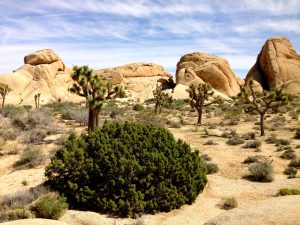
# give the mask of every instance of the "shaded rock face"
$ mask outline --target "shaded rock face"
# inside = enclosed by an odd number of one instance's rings
[[[8,84],[13,90],[7,97],[7,103],[14,104],[34,104],[34,94],[41,93],[41,103],[45,103],[51,101],[56,101],[61,100],[66,101],[70,100],[74,101],[79,100],[77,96],[68,92],[68,88],[72,85],[72,80],[69,71],[65,66],[63,62],[57,54],[52,49],[47,49],[31,53],[24,57],[25,64],[18,69],[13,74],[0,75],[0,82]]]
[[[176,83],[179,84],[191,85],[193,83],[201,83],[205,82],[210,84],[214,89],[225,94],[229,96],[234,96],[238,94],[240,90],[239,82],[240,82],[231,69],[229,63],[225,59],[215,56],[204,53],[198,52],[183,55],[177,64],[176,75]]]
[[[260,83],[263,88],[264,89],[268,90],[272,88],[276,88],[283,87],[289,93],[295,94],[296,93],[300,93],[300,57],[292,46],[291,42],[287,38],[283,37],[275,37],[267,40],[257,58],[257,61],[248,73],[246,77],[246,81],[253,79]]]
[[[95,74],[99,76],[102,80],[107,81],[111,81],[115,85],[120,85],[124,86],[127,93],[129,97],[133,97],[142,101],[149,98],[153,98],[153,91],[156,87],[157,82],[160,82],[166,87],[174,85],[174,83],[172,79],[172,75],[165,71],[163,67],[157,64],[151,63],[133,63],[122,66],[104,69],[95,71]]]

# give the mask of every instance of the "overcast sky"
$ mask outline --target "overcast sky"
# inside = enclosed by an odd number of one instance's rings
[[[226,58],[237,75],[244,77],[254,63],[259,52],[266,39],[276,36],[286,36],[291,40],[298,53],[300,49],[300,0],[147,0],[35,0],[0,0],[0,73],[9,72],[23,65],[23,57],[30,52],[46,48],[51,48],[59,54],[67,66],[88,64],[95,69],[104,68],[134,62],[152,62],[160,64],[173,74],[176,68],[176,64],[181,56],[187,53],[199,51],[214,54]]]

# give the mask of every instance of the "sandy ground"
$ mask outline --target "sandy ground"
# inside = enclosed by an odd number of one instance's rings
[[[276,197],[275,195],[280,188],[296,188],[300,189],[300,179],[298,170],[298,177],[293,179],[289,179],[282,173],[290,161],[279,158],[282,152],[277,152],[276,147],[272,144],[268,144],[264,141],[271,133],[275,133],[282,138],[291,139],[293,147],[300,144],[300,140],[296,140],[292,138],[294,133],[288,130],[272,131],[266,131],[267,135],[263,138],[257,137],[263,142],[260,153],[252,149],[245,149],[240,146],[230,146],[225,143],[227,139],[220,137],[211,136],[207,137],[204,131],[205,126],[195,128],[195,125],[188,125],[181,128],[170,128],[176,139],[182,139],[191,145],[193,149],[199,149],[201,153],[205,153],[212,157],[212,162],[217,163],[220,169],[218,173],[212,175],[208,175],[208,183],[204,191],[199,195],[194,204],[190,205],[185,205],[179,209],[166,213],[159,213],[155,215],[145,215],[137,220],[129,219],[118,219],[92,212],[81,212],[73,210],[68,210],[60,220],[72,225],[110,225],[142,224],[155,225],[175,225],[210,224],[300,224],[300,196],[294,196]],[[48,163],[49,159],[42,165],[35,169],[21,170],[13,170],[12,165],[17,159],[18,155],[0,156],[0,196],[21,191],[36,186],[44,181],[44,166]],[[272,164],[274,168],[274,181],[270,183],[260,183],[247,180],[242,177],[248,174],[248,165],[243,163],[244,159],[252,155],[257,155],[272,160]],[[250,131],[255,131],[258,135],[258,130],[253,130],[254,122],[241,122],[237,126],[221,126],[217,125],[217,129],[221,132],[226,129],[234,129],[240,134],[246,133]],[[230,211],[220,210],[220,205],[224,199],[229,197],[235,197],[238,203],[238,207]],[[55,147],[54,143],[51,143],[43,145],[43,151],[46,156]],[[204,119],[204,124],[218,122],[221,120],[217,118]],[[11,225],[24,224],[40,224],[23,221],[19,221],[19,223],[6,223]],[[203,145],[209,139],[214,140],[218,145]],[[294,121],[286,125],[290,127],[299,125],[299,121]],[[27,187],[21,184],[24,178],[28,183]],[[295,149],[298,156],[300,156],[300,149]],[[245,218],[244,222],[238,222],[242,217]],[[196,118],[194,118],[188,122],[193,123]],[[49,137],[51,141],[57,137]],[[80,131],[83,128],[76,128]],[[290,221],[288,218],[294,218]],[[280,215],[281,211],[284,215]]]

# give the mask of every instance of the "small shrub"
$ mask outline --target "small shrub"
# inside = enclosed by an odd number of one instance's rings
[[[133,106],[133,110],[138,111],[142,111],[144,108],[144,106],[138,103]]]
[[[254,140],[256,136],[255,132],[249,132],[247,133],[242,135],[242,138],[245,140]]]
[[[5,141],[11,140],[12,141],[17,139],[17,132],[13,129],[1,129],[0,127],[0,137]]]
[[[295,177],[297,173],[297,169],[293,167],[288,167],[284,170],[284,174],[287,175],[289,175],[289,178],[294,178]]]
[[[35,146],[27,146],[27,147],[22,154],[20,158],[14,165],[16,167],[25,167],[32,168],[38,165],[42,162],[43,159],[41,149]]]
[[[227,198],[222,205],[222,209],[229,210],[237,207],[238,204],[236,199],[234,198]]]
[[[218,144],[211,139],[207,140],[204,144],[205,145],[214,145]]]
[[[280,189],[276,195],[279,196],[294,195],[300,195],[300,190],[298,189],[291,189],[287,188],[284,188]]]
[[[300,168],[300,159],[292,159],[289,164],[289,168],[290,167]]]
[[[245,141],[242,139],[238,137],[235,137],[228,139],[226,143],[226,144],[231,145],[239,145],[244,143]]]
[[[24,219],[32,218],[34,217],[32,213],[27,209],[13,209],[15,210],[11,210],[4,212],[0,213],[0,222],[6,221],[10,221]]]
[[[30,144],[38,144],[42,142],[46,137],[48,133],[47,130],[41,129],[35,129],[23,133],[22,137],[22,141],[25,143]]]
[[[250,174],[250,178],[256,181],[267,182],[271,182],[273,179],[272,175],[273,173],[273,169],[271,163],[265,160],[263,161],[261,161],[250,164],[249,168]]]
[[[266,140],[266,142],[272,144],[276,144],[278,139],[276,135],[277,134],[271,134],[270,137],[269,136]]]
[[[261,141],[257,140],[250,140],[249,142],[248,140],[244,146],[244,148],[254,148],[258,149],[261,145]]]
[[[5,107],[0,108],[0,114],[1,114],[5,117],[14,118],[15,116],[23,114],[25,111],[26,110],[22,107],[20,107],[13,105],[8,104],[4,106]]]
[[[286,139],[277,139],[276,144],[276,146],[284,145],[282,146],[290,145],[290,141]]]
[[[219,170],[219,168],[217,164],[213,163],[206,163],[207,174],[213,174],[218,172]]]
[[[210,161],[213,159],[207,154],[202,154],[201,157],[204,161]]]
[[[296,157],[295,151],[293,150],[287,150],[285,151],[284,151],[282,155],[280,157],[283,159],[290,160],[291,159],[295,159]]]
[[[171,121],[170,123],[170,127],[173,128],[181,128],[182,126],[181,122],[177,121]]]
[[[260,161],[258,160],[258,156],[250,156],[246,158],[243,163],[248,164]]]
[[[221,137],[225,138],[229,138],[238,137],[238,136],[235,130],[228,130],[230,131],[227,130],[225,131],[221,134]]]
[[[66,198],[62,197],[57,194],[52,192],[53,193],[48,193],[37,200],[31,208],[31,209],[38,218],[53,219],[59,219],[63,214],[68,207],[68,205],[66,202]]]

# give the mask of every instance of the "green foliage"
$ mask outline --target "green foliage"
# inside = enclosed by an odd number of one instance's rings
[[[172,104],[173,101],[172,96],[167,93],[163,92],[163,90],[162,86],[158,83],[157,82],[156,88],[153,92],[154,97],[155,101],[155,112],[160,114],[162,109],[163,108],[168,107],[166,106]]]
[[[4,212],[0,213],[0,222],[6,221],[10,221],[24,219],[32,218],[34,217],[30,211],[31,210],[25,209],[13,209],[15,210],[11,210]]]
[[[213,174],[218,172],[219,170],[218,165],[214,163],[205,163],[207,172],[207,174]]]
[[[13,90],[6,84],[0,83],[0,94],[2,98],[2,108],[4,107],[6,95]]]
[[[298,189],[291,189],[287,188],[283,188],[279,190],[277,194],[277,196],[281,196],[292,195],[300,195],[300,190]]]
[[[202,114],[203,108],[207,107],[215,103],[217,103],[221,101],[222,100],[218,97],[212,100],[211,99],[213,96],[214,92],[211,87],[210,84],[206,83],[196,85],[192,84],[187,91],[189,94],[189,103],[191,107],[197,109],[198,115],[198,124],[201,125]]]
[[[23,114],[25,111],[24,107],[21,107],[13,105],[8,104],[4,106],[5,107],[0,108],[0,115],[1,113],[4,117],[13,118],[17,115]]]
[[[257,112],[260,116],[260,124],[261,136],[265,135],[264,134],[264,123],[265,115],[270,109],[274,110],[278,110],[281,106],[284,106],[288,104],[293,100],[293,96],[286,93],[284,93],[283,89],[273,89],[269,91],[264,90],[263,93],[255,92],[253,82],[253,80],[251,80],[247,83],[246,88],[242,88],[240,93],[238,96],[238,102],[243,105],[246,113],[248,113]]]
[[[222,208],[226,210],[229,210],[237,207],[238,204],[236,199],[234,198],[227,198],[226,200],[225,198],[223,205],[222,203]]]
[[[256,181],[267,182],[271,182],[273,179],[272,175],[273,173],[273,168],[270,162],[266,160],[262,161],[260,161],[250,164],[249,168],[250,174],[250,178]]]
[[[169,211],[185,204],[191,204],[203,189],[207,181],[205,173],[205,165],[198,155],[198,151],[192,152],[190,146],[180,140],[176,141],[170,132],[162,128],[158,128],[152,125],[144,125],[126,122],[109,124],[105,123],[102,128],[88,134],[83,134],[79,137],[73,134],[64,144],[63,148],[57,151],[45,173],[48,178],[48,183],[55,189],[66,196],[71,206],[123,216],[133,216],[145,213],[155,213],[159,211]]]
[[[144,106],[138,103],[133,106],[133,110],[138,111],[142,111],[144,108]]]

